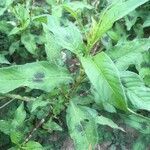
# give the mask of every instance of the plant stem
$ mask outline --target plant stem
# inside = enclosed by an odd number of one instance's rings
[[[72,96],[76,91],[81,83],[84,79],[85,78],[85,74],[83,70],[81,69],[83,68],[80,68],[80,72],[78,77],[76,79],[74,83],[67,96],[68,98],[72,97]]]
[[[23,97],[19,95],[11,94],[8,94],[4,95],[0,95],[1,100],[3,98],[7,98],[5,97],[9,98],[16,99],[28,102],[31,101],[35,100],[36,98],[31,97],[33,98],[31,98],[24,96]]]
[[[37,131],[38,128],[42,126],[41,125],[45,122],[45,118],[41,119],[40,121],[36,126],[27,137],[24,142],[25,145],[32,137],[35,131]]]
[[[13,99],[7,102],[1,106],[0,105],[0,109],[4,108],[5,107],[9,104],[15,100],[16,99]]]

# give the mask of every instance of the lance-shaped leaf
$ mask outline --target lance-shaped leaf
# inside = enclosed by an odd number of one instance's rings
[[[8,135],[9,135],[11,127],[11,122],[9,121],[4,120],[0,120],[0,131]]]
[[[72,1],[74,2],[69,2],[64,4],[63,7],[66,11],[68,11],[76,20],[78,16],[78,13],[80,13],[84,11],[84,9],[90,9],[94,8],[90,5],[86,3],[78,1]]]
[[[150,88],[146,87],[144,84],[143,80],[135,73],[127,71],[121,73],[121,79],[126,89],[126,93],[128,98],[134,107],[138,109],[142,109],[150,111]]]
[[[43,150],[44,149],[40,143],[33,141],[29,141],[29,142],[23,145],[22,148],[22,149],[27,150],[33,150],[34,149],[39,150]]]
[[[59,125],[50,118],[46,123],[44,123],[42,127],[47,130],[47,131],[51,133],[53,131],[62,131],[62,129],[60,125]]]
[[[121,114],[121,118],[123,119],[124,123],[125,123],[129,126],[136,129],[137,131],[148,135],[150,134],[150,119],[145,117],[142,117],[137,115],[133,115],[133,114],[128,116],[123,114]]]
[[[101,52],[93,58],[89,57],[83,57],[82,56],[81,61],[86,73],[94,87],[98,93],[100,97],[100,100],[107,102],[106,101],[113,105],[119,109],[126,111],[127,111],[126,97],[124,92],[123,87],[121,83],[118,71],[116,67],[110,58],[103,52]]]
[[[54,37],[57,42],[62,48],[67,49],[71,51],[76,54],[80,54],[81,53],[85,50],[85,46],[83,42],[82,35],[79,30],[74,24],[70,23],[69,23],[67,27],[59,26],[57,22],[56,26],[52,25],[56,22],[56,19],[55,19],[51,16],[48,17],[49,22],[48,25],[48,29],[53,33]]]
[[[77,105],[72,102],[71,101],[69,107],[68,105],[66,120],[67,118],[67,123],[69,131],[71,137],[74,141],[75,146],[77,150],[83,150],[90,149],[94,148],[97,143],[98,139],[97,126],[94,119],[93,115],[96,116],[95,115],[97,114],[95,110],[93,110],[92,115],[85,110],[84,107],[80,106]]]
[[[21,41],[24,45],[27,50],[32,54],[36,54],[36,44],[34,35],[28,32],[24,32],[21,36]]]
[[[117,129],[124,131],[122,128],[118,127],[119,126],[112,121],[112,120],[102,116],[98,116],[98,114],[95,110],[88,107],[79,105],[74,102],[71,101],[69,107],[68,105],[66,120],[67,118],[67,123],[69,131],[71,137],[74,141],[75,146],[77,150],[86,149],[94,149],[98,141],[98,128],[97,128],[99,124],[102,125],[106,125],[112,128]]]
[[[13,121],[12,120],[13,129],[17,128],[18,126],[22,126],[22,124],[23,124],[26,117],[26,111],[24,109],[24,105],[22,102],[21,104],[17,109],[15,113],[15,115]]]
[[[50,61],[55,63],[59,60],[61,60],[61,49],[62,49],[60,45],[59,45],[55,39],[53,34],[50,32],[45,24],[43,24],[43,28],[45,33],[45,50],[47,55],[47,59]]]
[[[5,56],[0,54],[0,64],[10,64],[8,60],[4,57]]]
[[[88,42],[91,48],[101,37],[102,37],[104,33],[105,33],[112,27],[114,22],[120,19],[125,16],[129,13],[131,12],[138,7],[148,1],[149,0],[129,0],[125,1],[116,1],[118,2],[113,4],[115,5],[109,6],[109,8],[107,8],[101,16],[100,18],[101,18],[97,24],[92,30],[90,34],[89,42]]]
[[[143,58],[142,53],[149,50],[150,46],[150,38],[146,38],[148,39],[138,39],[131,41],[126,42],[118,44],[108,51],[107,52],[107,53],[115,63],[118,69],[121,70],[125,70],[132,64],[136,65],[140,65],[141,61],[142,63]]]
[[[149,14],[146,19],[143,25],[144,29],[145,28],[150,26],[150,14]]]
[[[95,118],[97,123],[101,125],[106,125],[112,127],[110,128],[118,129],[122,131],[124,131],[124,129],[120,127],[119,128],[117,124],[116,124],[110,119],[103,116],[98,116]]]
[[[148,51],[143,54],[143,61],[142,62],[139,70],[139,74],[143,79],[146,85],[150,87],[150,50]]]
[[[148,65],[146,68],[146,66],[142,68],[141,68],[140,72],[139,72],[141,76],[142,77],[143,77],[145,84],[150,87],[150,67]]]
[[[6,93],[11,91],[19,87],[27,86],[28,87],[32,89],[40,89],[46,91],[50,91],[57,86],[62,83],[70,82],[71,78],[66,69],[57,66],[45,61],[40,62],[30,63],[23,65],[14,66],[2,68],[0,70],[0,93]]]
[[[83,52],[84,50],[84,46],[81,33],[80,32],[76,26],[72,24],[68,24],[70,25],[66,27],[61,27],[57,29],[58,30],[53,32],[55,36],[56,39],[60,45],[61,46],[64,48],[69,50],[73,52],[74,53],[78,54]]]
[[[13,2],[15,0],[3,0],[1,1],[0,10],[0,16],[3,15],[3,14],[7,9]]]
[[[25,121],[26,116],[26,112],[24,108],[24,104],[22,102],[21,104],[17,109],[15,112],[14,118],[11,123],[10,136],[12,142],[16,144],[20,144],[19,143],[23,138],[23,132],[18,131],[17,129],[23,126],[23,125]]]

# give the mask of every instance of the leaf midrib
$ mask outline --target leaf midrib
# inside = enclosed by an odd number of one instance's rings
[[[73,103],[72,102],[72,107],[75,113],[74,113],[77,119],[78,120],[78,118],[77,113],[78,113],[75,108]],[[83,135],[86,135],[86,133],[81,123],[79,122],[81,121],[78,121],[79,123],[82,129],[82,132],[83,130],[85,134]],[[87,143],[89,143],[90,144],[88,140],[87,136],[85,136]]]
[[[112,90],[116,97],[120,99],[119,97],[121,96],[117,96],[119,95],[117,94],[116,93],[112,87],[111,86],[105,75],[102,73],[102,71],[98,65],[93,61],[91,61],[95,63],[94,64],[97,69],[98,71],[99,69],[99,71],[103,77],[103,78],[107,83],[111,90]],[[123,98],[121,98],[121,99],[122,99]]]

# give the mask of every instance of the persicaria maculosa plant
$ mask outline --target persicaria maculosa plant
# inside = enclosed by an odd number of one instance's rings
[[[121,135],[124,136],[128,133],[127,128],[133,128],[138,134],[138,140],[133,144],[132,148],[136,150],[141,146],[141,150],[148,148],[150,131],[150,121],[149,117],[150,105],[150,39],[148,33],[150,25],[150,5],[148,0],[123,0],[95,1],[86,0],[80,1],[62,0],[58,1],[52,0],[41,1],[25,0],[5,0],[0,6],[0,15],[1,19],[0,24],[0,48],[0,110],[2,111],[0,123],[0,128],[1,136],[4,141],[0,149],[18,150],[42,150],[61,149],[63,144],[58,143],[67,137],[73,140],[73,149],[82,150],[94,150],[99,148],[101,143],[115,136]],[[55,140],[57,134],[59,138]],[[109,147],[113,145],[112,141]]]

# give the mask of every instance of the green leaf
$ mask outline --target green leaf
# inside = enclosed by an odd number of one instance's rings
[[[46,0],[46,2],[50,5],[56,5],[57,3],[57,1],[53,0]]]
[[[149,136],[147,135],[148,136],[144,135],[140,135],[137,140],[133,143],[133,148],[131,149],[136,150],[144,150],[145,149],[146,150],[149,146]]]
[[[63,14],[63,10],[62,5],[52,5],[52,15],[57,17],[60,18],[61,18]]]
[[[128,32],[136,22],[138,17],[139,17],[137,12],[135,11],[134,11],[130,13],[125,17],[125,23],[127,27]]]
[[[78,1],[72,1],[74,2],[69,2],[64,4],[63,6],[64,6],[68,7],[74,11],[82,10],[86,8],[88,9],[92,9],[93,7],[90,5],[84,2]]]
[[[11,124],[9,125],[11,125],[10,134],[11,141],[16,144],[19,144],[21,140],[22,140],[24,136],[23,132],[17,130],[18,128],[23,126],[26,116],[26,111],[24,109],[24,105],[22,102],[21,104],[17,109],[15,113],[14,119],[13,119]]]
[[[85,50],[85,46],[83,42],[82,36],[79,30],[74,24],[70,23],[69,24],[67,27],[57,26],[57,28],[52,26],[53,25],[55,20],[53,21],[52,21],[48,24],[48,28],[54,35],[54,37],[57,42],[57,44],[59,44],[62,48],[67,49],[71,51],[76,54],[80,54],[81,53]]]
[[[33,16],[32,19],[33,21],[43,23],[47,23],[47,16],[49,15],[45,14],[41,14],[43,15]]]
[[[11,130],[13,130],[17,128],[18,127],[22,126],[26,117],[26,111],[24,109],[24,105],[22,102],[21,104],[17,109],[15,113],[15,115],[11,125],[12,126]]]
[[[23,136],[22,132],[13,130],[12,132],[11,130],[10,137],[12,142],[16,144],[19,144],[21,140],[23,140],[24,137]]]
[[[127,71],[123,72],[121,72],[121,79],[123,84],[126,89],[126,94],[128,98],[134,107],[138,109],[142,109],[150,111],[150,88],[146,87],[144,84],[143,80],[135,73]]]
[[[150,87],[150,51],[148,51],[143,54],[143,59],[141,65],[140,64],[139,74],[143,79],[146,85]]]
[[[0,6],[0,16],[3,15],[3,14],[7,9],[13,2],[13,0],[2,0]]]
[[[120,43],[118,44],[108,51],[107,52],[107,53],[115,63],[115,64],[119,70],[125,70],[132,64],[136,65],[140,65],[141,61],[142,63],[143,58],[142,53],[149,50],[150,46],[150,38],[144,39],[135,39],[135,40],[122,43]]]
[[[78,104],[83,105],[89,105],[93,103],[94,103],[93,96],[94,95],[88,95],[84,96],[77,96],[72,99],[72,101],[78,105]]]
[[[140,75],[143,79],[146,85],[150,87],[150,67],[145,67],[141,68],[139,73]]]
[[[31,102],[31,112],[35,111],[38,107],[44,107],[45,106],[50,102],[42,100],[42,98],[40,97],[36,99],[36,100]]]
[[[11,64],[9,62],[4,56],[0,54],[0,64]]]
[[[112,127],[110,128],[118,129],[122,131],[124,131],[124,129],[120,127],[117,127],[119,126],[110,119],[103,116],[99,116],[94,120],[97,120],[95,121],[101,125],[106,125]]]
[[[23,33],[21,32],[24,31],[28,26],[30,22],[30,20],[27,20],[22,26],[18,27],[14,27],[9,34],[9,36],[12,35],[19,34]]]
[[[88,41],[90,48],[93,47],[93,46],[104,34],[105,33],[110,29],[112,28],[114,22],[120,19],[125,16],[129,13],[131,12],[141,5],[147,2],[149,0],[129,0],[125,1],[117,1],[117,3],[113,4],[114,5],[108,7],[100,17],[100,19],[96,26],[93,28],[90,34],[89,41]]]
[[[77,150],[94,149],[94,148],[98,141],[97,124],[96,126],[95,120],[93,116],[94,114],[98,114],[94,111],[96,110],[91,110],[93,115],[90,114],[87,110],[91,108],[89,108],[82,106],[78,106],[72,102],[71,101],[69,107],[68,105],[66,120],[67,118],[67,123],[69,131],[71,137],[74,141],[75,146]]]
[[[122,131],[124,131],[124,129],[120,127],[110,119],[103,116],[101,115],[100,117],[98,114],[95,110],[87,107],[82,107],[82,108],[86,113],[86,111],[92,116],[93,116],[94,119],[96,124],[105,125],[106,125],[114,129],[118,129]]]
[[[78,1],[74,1],[72,2],[64,3],[63,6],[63,8],[67,11],[76,19],[77,19],[78,13],[82,12],[84,9],[90,9],[94,8],[90,5],[86,3]]]
[[[125,115],[121,115],[122,118],[124,122],[125,123],[129,126],[135,129],[139,132],[149,135],[150,133],[150,122],[149,118],[147,118],[149,119],[145,118],[135,115],[128,115],[130,116]]]
[[[14,147],[12,147],[7,150],[19,150],[17,148],[19,147],[16,146]]]
[[[24,45],[27,50],[32,54],[36,54],[36,44],[34,35],[28,32],[24,32],[21,36],[21,41]]]
[[[30,19],[29,9],[26,8],[25,5],[22,4],[22,5],[18,3],[14,8],[13,11],[15,15],[15,16],[20,22],[22,26],[23,26],[25,22],[28,22],[26,21]]]
[[[24,30],[25,28],[18,27],[14,27],[9,34],[9,36],[12,35],[18,34],[19,32]]]
[[[1,120],[0,121],[0,131],[8,135],[9,135],[11,127],[10,122],[9,121]]]
[[[12,27],[13,26],[6,21],[2,20],[1,22],[0,20],[0,31],[3,33],[9,34],[10,30],[11,32]]]
[[[20,32],[24,30],[29,26],[30,22],[30,18],[29,9],[26,8],[25,5],[22,5],[18,3],[14,8],[13,6],[13,11],[15,16],[19,21],[19,26],[15,26],[9,34],[10,35],[18,34]]]
[[[124,92],[123,87],[120,80],[119,73],[117,69],[111,59],[103,52],[102,52],[98,54],[93,58],[89,57],[84,57],[80,58],[83,66],[88,77],[96,90],[99,94],[100,100],[104,102],[107,102],[122,110],[127,111],[126,97]]]
[[[20,41],[16,41],[12,43],[11,44],[9,48],[9,52],[11,56],[15,51],[19,50],[19,47]]]
[[[33,141],[29,141],[29,142],[25,144],[22,148],[25,150],[36,150],[34,149],[39,150],[44,150],[44,149],[40,143]]]
[[[45,50],[47,55],[47,59],[52,62],[57,63],[55,62],[61,59],[61,47],[57,42],[55,39],[54,35],[51,33],[50,32],[47,28],[47,27],[44,23],[43,26],[45,34]]]
[[[112,121],[112,120],[102,116],[98,116],[98,114],[95,110],[88,107],[82,106],[78,104],[76,104],[75,98],[73,103],[72,101],[71,101],[67,109],[67,117],[66,115],[67,123],[68,127],[71,138],[75,141],[74,142],[76,149],[94,149],[98,141],[98,133],[97,128],[98,130],[98,124],[102,125],[106,125],[112,128],[122,130],[120,131],[124,131],[122,128],[118,127],[119,126]]]
[[[27,63],[29,64],[15,66],[2,68],[0,70],[0,93],[6,93],[20,87],[26,86],[31,88],[32,89],[40,89],[46,91],[50,91],[54,88],[58,86],[63,83],[70,82],[72,79],[70,75],[68,73],[66,69],[57,66],[45,61],[41,61],[43,62]]]
[[[113,48],[108,51],[107,52],[108,55],[115,61],[121,57],[124,57],[124,55],[128,55],[136,52],[141,52],[148,51],[148,50],[150,47],[150,38],[144,38],[142,39],[136,39],[132,41],[130,41],[119,43],[113,47]]]
[[[52,121],[52,119],[50,119],[45,123],[44,123],[42,127],[50,132],[55,131],[62,131],[61,125],[60,127],[56,122]]]
[[[143,27],[145,28],[150,26],[150,16],[149,14],[144,22]]]
[[[52,30],[58,30],[56,29],[60,27],[60,18],[56,17],[57,16],[48,15],[47,18],[47,29]],[[44,27],[46,27],[45,25]]]

